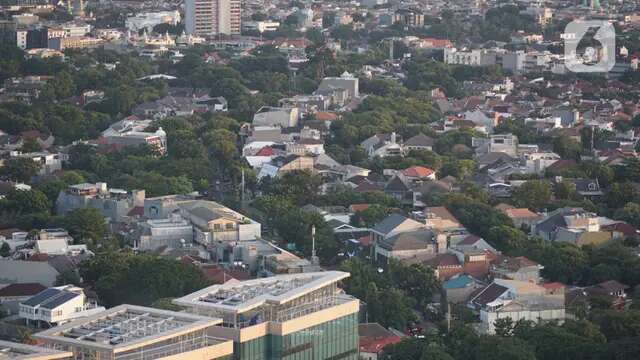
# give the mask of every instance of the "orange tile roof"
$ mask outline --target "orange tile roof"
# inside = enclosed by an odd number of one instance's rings
[[[402,174],[408,177],[425,178],[431,176],[435,173],[435,171],[429,168],[421,166],[413,166],[406,169],[402,170]]]
[[[514,208],[512,209],[507,209],[503,210],[505,214],[511,218],[535,218],[540,216],[526,208]]]

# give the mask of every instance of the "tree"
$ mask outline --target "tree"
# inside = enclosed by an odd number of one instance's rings
[[[0,247],[0,257],[7,257],[10,255],[11,251],[11,249],[8,243],[4,242],[2,242],[2,244]]]
[[[513,321],[510,317],[506,317],[504,318],[500,318],[496,319],[494,323],[495,331],[496,335],[503,337],[509,337],[513,335],[514,329],[514,325],[515,325]]]
[[[161,299],[179,297],[208,286],[208,282],[201,272],[194,266],[175,260],[146,255],[137,255],[127,252],[110,252],[98,253],[95,257],[83,263],[80,268],[81,275],[86,282],[94,288],[100,298],[108,308],[124,303],[148,306]]]
[[[529,208],[535,210],[541,209],[550,203],[552,194],[551,187],[548,182],[540,180],[532,180],[526,182],[516,189],[513,194],[513,198],[518,206]]]
[[[553,150],[558,154],[564,159],[568,159],[579,160],[582,147],[580,143],[572,138],[565,136],[560,136],[553,139]]]
[[[490,228],[486,240],[497,249],[509,253],[518,251],[526,247],[528,240],[526,235],[522,231],[511,226],[501,225]]]
[[[1,174],[12,180],[25,183],[30,181],[33,177],[37,175],[40,169],[40,165],[35,162],[29,158],[19,158],[10,158],[9,160],[5,161],[4,165],[0,170]]]
[[[98,209],[90,208],[79,208],[70,212],[65,216],[64,223],[66,228],[77,243],[87,244],[93,248],[101,246],[104,239],[108,232],[106,221]]]
[[[36,139],[32,138],[28,138],[24,140],[23,144],[20,149],[20,151],[24,153],[37,152],[42,150],[41,146],[40,145]]]
[[[377,223],[382,220],[387,216],[389,212],[388,208],[377,204],[373,204],[366,208],[365,210],[357,212],[353,215],[352,222],[357,225],[367,227],[373,227]]]
[[[45,194],[38,190],[33,189],[31,190],[24,190],[12,189],[6,196],[2,205],[3,208],[21,214],[49,213],[50,208],[51,206]]]

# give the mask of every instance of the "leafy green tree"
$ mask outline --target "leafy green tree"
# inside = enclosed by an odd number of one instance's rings
[[[388,208],[377,204],[373,204],[366,208],[365,210],[357,212],[353,215],[352,220],[353,223],[359,226],[369,227],[373,227],[377,223],[384,219],[388,215],[389,211]]]
[[[515,325],[513,320],[509,316],[504,318],[500,318],[495,320],[494,324],[496,336],[509,337],[513,335]]]
[[[106,221],[98,209],[90,208],[80,208],[72,211],[67,214],[64,221],[65,227],[69,232],[70,236],[78,243],[87,244],[93,248],[101,246],[104,239],[108,232]]]
[[[160,258],[148,255],[136,255],[125,252],[99,252],[95,257],[81,265],[81,274],[83,279],[94,288],[100,298],[106,306],[111,307],[124,303],[148,306],[161,299],[179,297],[208,286],[208,282],[201,272],[195,267],[176,260]]]
[[[551,187],[548,182],[540,180],[532,180],[524,183],[513,192],[513,199],[519,206],[537,210],[541,209],[548,205],[551,201],[552,192]]]
[[[38,190],[33,189],[31,190],[22,190],[12,189],[6,196],[2,204],[2,208],[11,211],[22,214],[48,213],[51,206],[45,194]]]
[[[11,158],[5,161],[4,166],[0,168],[0,172],[5,176],[12,180],[20,182],[28,182],[37,175],[40,169],[40,165],[35,162],[29,158],[21,158]]]
[[[491,228],[486,238],[487,241],[495,247],[495,248],[508,253],[513,252],[517,252],[525,248],[527,245],[528,240],[526,235],[522,231],[511,226],[501,225]]]
[[[553,139],[553,150],[558,154],[564,159],[568,159],[579,160],[582,148],[581,144],[577,141],[567,136],[560,136]]]
[[[2,244],[0,247],[0,257],[7,257],[10,255],[11,251],[11,249],[8,243],[4,242],[2,242]]]

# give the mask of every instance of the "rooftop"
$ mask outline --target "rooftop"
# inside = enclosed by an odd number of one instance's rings
[[[220,323],[220,319],[204,317],[183,313],[131,305],[121,305],[95,315],[79,319],[57,327],[46,330],[35,335],[36,339],[57,343],[65,343],[73,345],[110,350],[116,352],[128,350],[138,345],[145,346],[152,342],[159,342],[187,333],[205,329]]]
[[[300,297],[318,289],[337,282],[349,276],[347,272],[333,271],[322,272],[302,273],[255,279],[237,283],[227,283],[219,285],[214,285],[173,301],[178,305],[185,306],[200,306],[238,313],[256,308],[267,302],[281,304]]]
[[[23,302],[21,304],[33,307],[39,307],[47,309],[53,309],[81,295],[77,292],[69,291],[64,289],[56,288],[49,288],[42,291],[30,298]]]
[[[69,358],[73,355],[69,352],[59,351],[42,347],[33,346],[24,344],[5,341],[0,340],[0,359],[10,359],[14,360],[21,359],[19,360],[28,359],[48,360]]]

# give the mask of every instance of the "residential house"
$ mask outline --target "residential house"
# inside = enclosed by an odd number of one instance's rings
[[[266,176],[274,178],[288,172],[297,171],[305,171],[314,172],[314,159],[309,156],[288,155],[286,156],[281,156],[275,157],[268,163],[263,164],[257,176],[260,179]]]
[[[298,108],[287,108],[263,106],[255,114],[252,122],[253,126],[263,126],[288,128],[297,126],[299,118],[299,112]]]
[[[378,157],[401,156],[403,155],[403,149],[401,144],[402,140],[395,132],[390,134],[376,134],[365,140],[360,144],[370,158]]]
[[[531,173],[540,174],[544,174],[545,170],[562,158],[559,155],[553,152],[535,152],[533,153],[528,153],[523,155],[527,172]]]
[[[458,232],[464,230],[464,227],[453,214],[450,213],[446,207],[441,206],[439,207],[426,207],[423,211],[424,218],[422,219],[427,227],[432,228],[438,231],[443,232]]]
[[[586,294],[591,298],[596,298],[610,302],[612,308],[621,310],[625,308],[625,305],[628,301],[626,292],[630,287],[615,280],[609,280],[586,288],[585,289]]]
[[[39,283],[45,286],[53,286],[56,282],[59,272],[52,266],[46,262],[26,261],[18,260],[0,259],[0,283]]]
[[[46,287],[39,283],[14,283],[8,284],[0,285],[0,307],[10,315],[17,314],[19,309],[19,303],[22,302],[46,289]]]
[[[378,323],[363,323],[358,324],[359,346],[359,355],[362,360],[377,360],[382,353],[382,350],[388,345],[396,344],[402,340],[402,338],[393,332],[386,329]]]
[[[455,254],[448,253],[444,253],[422,262],[422,264],[426,267],[432,268],[436,276],[440,281],[444,281],[450,278],[463,273],[464,271],[463,265]]]
[[[58,171],[62,170],[63,161],[66,161],[66,155],[59,153],[40,152],[22,153],[18,151],[14,151],[9,154],[13,158],[22,158],[31,159],[32,161],[40,166],[38,173],[38,175],[44,176],[45,175],[50,175]]]
[[[410,151],[432,151],[435,141],[433,138],[429,137],[422,133],[420,133],[412,137],[407,140],[403,145],[404,152],[406,153]]]
[[[413,191],[410,183],[404,176],[400,175],[396,175],[389,180],[384,187],[384,192],[388,195],[397,200],[403,205],[414,206],[417,200]]]
[[[473,293],[475,293],[478,289],[482,288],[486,285],[468,274],[459,274],[448,279],[442,283],[442,289],[447,303],[459,304],[468,302]]]
[[[383,261],[391,257],[410,257],[419,253],[431,255],[442,251],[446,244],[442,242],[442,237],[429,229],[422,223],[399,214],[393,214],[389,215],[374,226],[371,230],[375,247],[375,257],[377,258],[379,253],[384,258]],[[409,234],[404,237],[399,237],[395,236],[404,233]]]
[[[518,140],[517,136],[510,134],[501,134],[497,135],[491,135],[488,139],[482,138],[473,138],[473,146],[476,147],[476,151],[478,154],[499,153],[504,153],[514,158],[518,155],[517,151],[518,147]]]
[[[567,207],[558,209],[550,213],[537,222],[532,229],[532,234],[543,238],[548,241],[561,241],[570,242],[580,246],[588,244],[601,244],[610,241],[613,237],[611,232],[601,230],[600,225],[601,220],[596,214],[588,212],[581,208],[571,208]]]
[[[436,257],[436,255],[443,253],[447,250],[447,239],[446,235],[437,233],[430,229],[423,228],[417,230],[402,232],[387,236],[376,242],[375,247],[375,259],[382,264],[386,263],[391,259],[395,259],[410,263],[423,261],[427,259]]]
[[[35,242],[35,251],[40,254],[55,255],[61,255],[84,252],[88,251],[86,244],[73,245],[73,239],[69,234],[67,230],[59,228],[41,229],[38,234],[38,237]]]
[[[67,286],[53,287],[46,289],[21,303],[19,307],[19,314],[20,318],[25,319],[26,323],[39,325],[44,324],[49,327],[62,324],[78,318],[92,315],[104,311],[105,309],[88,300],[82,289],[68,284]]]
[[[400,172],[409,182],[413,183],[424,182],[422,181],[432,180],[432,181],[436,180],[436,172],[429,168],[422,166],[412,166],[400,171]]]
[[[181,216],[193,224],[194,230],[194,241],[208,247],[212,247],[219,243],[244,241],[257,239],[261,237],[261,224],[239,213],[213,201],[196,200],[179,203],[178,205]]]
[[[469,306],[480,313],[480,325],[478,329],[483,334],[495,334],[495,320],[509,317],[515,322],[523,319],[537,323],[552,321],[565,321],[565,297],[563,292],[559,293],[536,284],[526,281],[497,279],[470,299]]]
[[[490,273],[496,279],[502,279],[522,281],[535,283],[539,283],[541,279],[540,272],[544,267],[541,265],[523,256],[518,257],[505,257],[491,268]]]
[[[353,75],[345,71],[340,77],[326,77],[322,80],[314,94],[329,94],[339,89],[344,90],[344,96],[341,96],[338,101],[332,101],[332,103],[341,106],[352,100],[360,97],[359,90],[359,79]]]
[[[167,143],[166,132],[160,127],[154,131],[146,131],[146,128],[150,126],[152,122],[149,120],[141,120],[134,116],[131,116],[113,124],[102,133],[102,137],[107,145],[113,146],[117,148],[131,146],[148,145],[160,154],[165,154],[167,150]]]
[[[516,227],[521,228],[524,226],[529,229],[530,229],[541,219],[540,215],[526,208],[505,207],[499,209],[497,205],[496,208],[502,212],[511,219]]]

